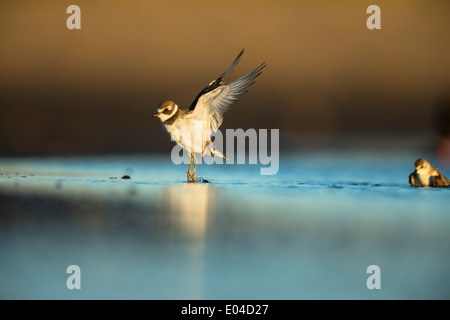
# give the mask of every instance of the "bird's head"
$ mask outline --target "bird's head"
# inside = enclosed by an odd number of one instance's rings
[[[178,110],[178,106],[172,101],[168,100],[163,102],[159,105],[157,109],[157,113],[153,115],[153,117],[157,117],[163,122],[164,122],[174,116]]]
[[[431,164],[425,159],[421,158],[417,160],[416,160],[415,164],[416,172],[419,173],[424,173],[429,171],[431,167]]]

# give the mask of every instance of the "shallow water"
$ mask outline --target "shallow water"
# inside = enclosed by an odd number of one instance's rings
[[[417,156],[406,153],[391,154],[355,153],[349,154],[315,153],[311,154],[281,156],[279,174],[272,176],[260,176],[260,165],[201,165],[196,172],[212,183],[190,184],[185,183],[187,166],[172,164],[169,157],[136,157],[0,159],[0,298],[39,299],[372,299],[450,299],[450,189],[409,188],[408,179]],[[75,264],[81,268],[81,290],[68,290],[66,267]],[[368,290],[366,268],[377,264],[381,270],[381,290]],[[449,168],[441,168],[448,177]],[[120,179],[127,174],[131,179]]]

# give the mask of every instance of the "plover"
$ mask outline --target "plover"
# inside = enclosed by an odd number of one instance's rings
[[[450,181],[444,176],[442,174],[439,170],[433,167],[426,159],[421,158],[415,161],[415,168],[416,168],[414,172],[410,174],[409,179],[409,183],[414,187],[441,187],[450,186]]]
[[[252,85],[265,67],[266,63],[263,63],[255,69],[246,75],[228,84],[226,82],[245,51],[243,49],[236,58],[226,70],[199,93],[191,105],[188,110],[182,110],[175,102],[168,100],[163,102],[158,106],[157,111],[153,116],[159,118],[165,131],[169,134],[174,141],[188,152],[191,158],[191,162],[187,172],[187,181],[197,182],[196,174],[197,160],[195,157],[195,153],[201,154],[201,156],[208,155],[221,157],[227,159],[221,152],[214,147],[211,138],[211,134],[217,131],[223,121],[223,114],[232,104],[238,100],[240,96],[247,92],[247,88]],[[193,174],[191,168],[195,161]]]

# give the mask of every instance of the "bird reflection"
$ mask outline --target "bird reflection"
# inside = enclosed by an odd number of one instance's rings
[[[208,223],[208,220],[214,212],[215,204],[215,197],[212,186],[208,184],[183,184],[181,185],[173,185],[163,192],[163,197],[164,205],[172,225],[183,234],[199,240],[203,240],[205,236]]]

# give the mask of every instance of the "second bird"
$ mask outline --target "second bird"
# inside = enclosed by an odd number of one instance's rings
[[[163,127],[175,142],[187,151],[190,155],[191,161],[187,174],[187,181],[197,182],[196,172],[197,162],[194,154],[217,156],[227,159],[221,152],[214,147],[211,138],[211,134],[218,130],[223,120],[223,115],[225,111],[245,93],[247,88],[253,84],[255,80],[261,73],[266,64],[264,63],[246,75],[228,84],[226,82],[235,67],[239,61],[245,50],[242,50],[232,64],[227,68],[223,74],[213,81],[199,93],[191,105],[188,110],[182,110],[175,102],[168,100],[161,103],[158,107],[157,112],[153,117],[159,117]],[[194,162],[194,170],[191,172],[192,165]]]
[[[415,171],[409,175],[409,183],[414,187],[445,187],[450,186],[450,181],[437,169],[430,164],[426,159],[421,158],[415,161]]]

